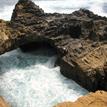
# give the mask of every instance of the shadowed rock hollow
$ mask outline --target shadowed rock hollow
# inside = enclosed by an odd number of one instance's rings
[[[39,47],[38,43],[42,45],[43,46],[44,44],[55,49],[58,55],[58,57],[57,64],[60,65],[61,69],[61,73],[65,76],[74,80],[79,84],[89,90],[94,91],[100,89],[102,89],[107,90],[107,36],[107,18],[96,15],[90,11],[89,10],[81,9],[72,13],[73,14],[62,14],[56,13],[52,14],[50,13],[46,13],[40,8],[31,1],[29,0],[19,0],[19,1],[16,5],[12,15],[11,21],[9,22],[5,22],[7,21],[0,20],[0,54],[16,48],[19,47],[23,50],[26,51],[30,49],[35,49]],[[33,43],[33,46],[29,45]]]

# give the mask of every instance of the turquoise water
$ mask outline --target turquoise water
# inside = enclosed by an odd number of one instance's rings
[[[23,53],[18,49],[11,52],[9,52],[1,56],[0,57],[0,96],[2,96],[10,103],[12,107],[51,107],[56,104],[63,101],[74,101],[79,97],[87,93],[88,93],[88,91],[84,89],[77,84],[75,82],[64,77],[60,74],[60,68],[59,66],[55,67],[54,66],[56,60],[56,56],[52,54],[50,54],[48,50],[44,51],[41,51],[41,50],[31,53]]]

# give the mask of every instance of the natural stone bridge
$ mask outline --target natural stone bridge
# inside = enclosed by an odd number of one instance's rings
[[[62,74],[70,78],[71,78],[81,85],[87,89],[92,91],[96,90],[101,89],[107,90],[107,18],[96,15],[89,11],[90,10],[81,9],[72,13],[73,14],[65,14],[53,13],[55,14],[46,13],[40,8],[32,2],[29,0],[19,0],[19,1],[16,5],[12,15],[11,21],[7,22],[2,20],[0,20],[0,54],[2,54],[13,49],[20,47],[25,51],[29,50],[30,49],[35,48],[39,45],[38,44],[51,46],[54,50],[55,49],[59,57],[58,58],[57,64],[60,65]]]

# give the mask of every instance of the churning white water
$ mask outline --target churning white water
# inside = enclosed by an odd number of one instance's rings
[[[79,97],[87,93],[88,91],[84,89],[77,84],[75,82],[64,77],[60,74],[60,67],[54,67],[55,59],[56,61],[56,56],[54,55],[49,55],[49,51],[39,51],[31,53],[22,53],[21,50],[18,49],[0,56],[0,96],[2,96],[10,103],[12,107],[51,107],[56,104],[63,101],[74,101]]]

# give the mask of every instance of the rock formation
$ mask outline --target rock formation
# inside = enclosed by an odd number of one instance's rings
[[[37,43],[45,44],[49,45],[55,49],[58,54],[58,58],[57,63],[61,68],[61,73],[65,76],[69,78],[71,78],[84,87],[89,90],[94,91],[100,89],[102,89],[107,90],[107,18],[96,15],[90,11],[89,10],[81,9],[72,13],[72,14],[46,13],[40,8],[31,1],[29,0],[19,0],[19,1],[16,5],[12,15],[11,21],[7,22],[2,20],[0,22],[0,54],[16,48],[19,47],[23,50],[26,51],[30,49],[35,49],[38,45]]]
[[[66,102],[59,104],[56,106],[54,107],[107,107],[107,92],[102,91],[98,91],[95,93],[91,93],[85,96],[78,99],[77,101],[73,102]]]
[[[1,96],[0,99],[0,107],[10,107]]]

